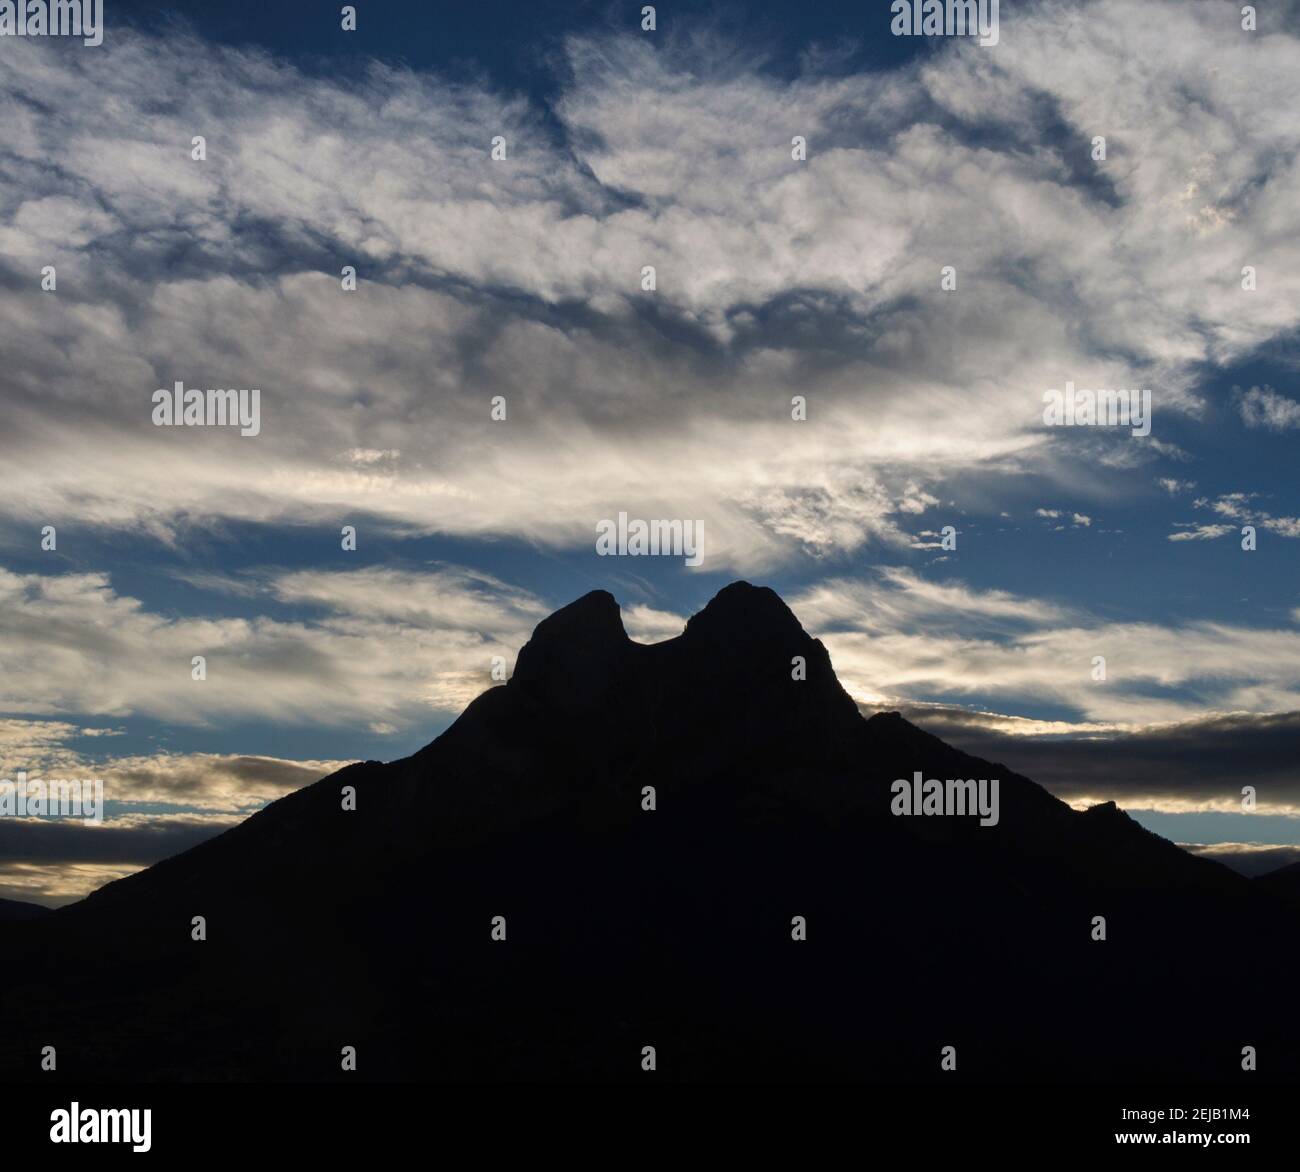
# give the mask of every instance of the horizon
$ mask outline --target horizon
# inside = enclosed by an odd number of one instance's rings
[[[961,708],[946,710],[940,706],[905,708],[886,705],[871,705],[856,697],[852,697],[861,720],[880,714],[904,715],[909,722],[933,732],[937,731],[942,739],[953,733],[950,743],[977,756],[981,750],[1011,754],[1007,760],[1015,769],[1016,745],[1012,738],[990,737],[980,731],[973,732],[962,723],[969,718],[970,710]],[[1215,849],[1215,845],[1181,843],[1177,845],[1226,865],[1247,877],[1270,872],[1295,864],[1298,860],[1283,848],[1266,846],[1252,850],[1241,849],[1247,844],[1228,842],[1228,849]],[[1088,770],[1084,768],[1071,769],[1067,764],[1056,786],[1044,785],[1045,789],[1068,804],[1078,812],[1116,801],[1113,797],[1096,796],[1089,790]],[[662,629],[638,628],[639,638],[627,630],[626,615],[622,606],[611,592],[598,587],[591,590],[552,612],[549,618],[564,611],[577,611],[583,602],[595,596],[611,597],[618,608],[618,621],[628,642],[640,646],[649,647],[681,639],[685,629],[666,635]],[[71,826],[74,835],[79,824],[90,821],[100,825],[105,807],[101,783],[94,816],[86,815],[84,821],[79,805],[74,814],[63,810],[57,816],[53,809],[39,820],[46,826]],[[230,829],[256,810],[252,809],[233,820],[230,824],[216,828],[204,827],[203,832],[168,854],[178,854],[207,839]],[[10,896],[0,894],[0,898],[41,907],[55,908],[76,902],[97,888],[93,888],[82,895],[52,901],[42,900],[15,900]],[[1093,766],[1100,762],[1107,769],[1113,768],[1114,756],[1106,742],[1093,742],[1100,748],[1086,764]],[[772,589],[761,584],[754,584],[745,579],[736,579],[721,588],[709,600],[711,604],[724,594],[738,586],[747,587],[757,592]],[[124,803],[115,811],[116,815],[147,813],[166,808],[164,804],[142,803],[136,807]],[[14,794],[6,788],[0,794],[0,812],[14,817]],[[442,729],[427,741],[396,760],[409,758],[438,739],[446,729]],[[1138,816],[1145,811],[1127,810],[1121,803],[1120,808],[1137,817],[1139,823],[1159,833],[1158,827],[1151,826],[1148,819]],[[488,687],[503,687],[513,676],[513,663],[504,678],[490,683]],[[1179,796],[1186,795],[1186,786],[1174,784],[1168,787],[1168,793]],[[777,592],[771,591],[797,623],[799,618]],[[109,882],[116,878],[123,878],[143,868],[133,867],[104,881]],[[1016,769],[1031,780],[1042,784],[1041,780],[1028,770]],[[52,791],[56,778],[47,776],[42,783]],[[358,758],[353,761],[336,762],[337,770],[364,759]],[[12,787],[13,782],[7,778],[0,778],[0,787]],[[943,724],[944,719],[954,719],[951,730],[945,730]],[[78,784],[75,780],[57,779],[58,785]],[[21,825],[24,820],[22,812],[18,811],[14,824]],[[446,724],[448,729],[463,714],[464,710]],[[916,775],[917,795],[920,793],[921,774]],[[81,822],[60,822],[61,818],[73,817]],[[323,778],[304,782],[308,785],[329,778],[327,773]],[[27,784],[38,784],[34,776]],[[695,614],[701,613],[707,608],[703,605]],[[842,686],[842,682],[836,673],[836,682]],[[998,783],[996,779],[991,782],[995,790]],[[35,820],[36,816],[30,814],[26,817]],[[834,658],[832,654],[831,665],[834,670]],[[256,806],[261,809],[267,802]],[[993,824],[998,820],[994,813]],[[286,793],[298,786],[291,786]],[[19,773],[20,784],[23,776]]]

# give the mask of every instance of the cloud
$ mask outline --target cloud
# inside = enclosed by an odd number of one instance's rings
[[[1091,526],[1092,520],[1090,516],[1076,512],[1056,509],[1040,508],[1035,509],[1035,516],[1047,520],[1058,520],[1064,517],[1069,519],[1075,528],[1085,528]],[[1054,530],[1063,530],[1067,527],[1063,524],[1054,526]]]
[[[1266,517],[1261,520],[1261,524],[1268,530],[1282,537],[1293,539],[1300,538],[1300,518],[1288,517]]]
[[[75,819],[6,818],[0,821],[0,856],[7,861],[27,864],[55,862],[121,866],[146,865],[187,849],[238,823],[239,817],[183,813],[179,814],[154,814],[147,817],[114,819],[95,826]]]
[[[570,39],[552,109],[474,84],[372,62],[357,77],[312,76],[264,52],[122,30],[93,55],[52,54],[16,41],[5,55],[8,167],[0,182],[0,303],[13,343],[6,354],[5,508],[13,520],[135,528],[169,541],[225,520],[343,525],[583,548],[599,518],[617,513],[706,520],[708,569],[751,569],[912,541],[901,526],[964,482],[1016,496],[1018,475],[1084,483],[1100,499],[1120,499],[1125,487],[1096,473],[1186,455],[1172,444],[1042,427],[1041,392],[1052,385],[1152,386],[1157,417],[1199,417],[1198,377],[1296,328],[1300,307],[1300,245],[1295,238],[1297,127],[1288,81],[1300,66],[1300,41],[1277,33],[1227,39],[1210,6],[1096,4],[1086,22],[1054,3],[1024,11],[995,54],[955,43],[888,73],[774,75],[738,47],[701,34],[678,42],[608,35]],[[262,392],[262,435],[150,425],[149,395],[177,379],[199,386],[257,386]],[[1241,257],[1270,257],[1268,295],[1239,290]],[[1077,154],[1100,126],[1111,137],[1107,163],[1080,168]],[[1142,69],[1116,71],[1114,29]],[[39,291],[41,265],[58,266],[58,293]],[[939,270],[957,267],[958,292],[940,292]],[[794,133],[808,137],[808,161],[790,159]],[[189,159],[195,133],[208,136],[207,161]],[[807,398],[807,420],[790,418],[794,390]],[[508,140],[507,161],[490,160],[493,135]],[[359,289],[344,293],[339,272],[355,265]],[[488,416],[494,394],[509,404],[504,423]],[[1166,52],[1171,22],[1180,28],[1180,52]],[[645,265],[657,270],[653,293],[640,287]]]
[[[1257,510],[1249,503],[1258,497],[1259,493],[1233,492],[1235,493],[1222,494],[1211,503],[1203,498],[1194,502],[1195,507],[1207,507],[1218,514],[1238,520],[1254,516]]]
[[[1076,805],[1113,799],[1128,807],[1178,813],[1239,809],[1241,784],[1258,787],[1261,812],[1300,815],[1300,796],[1293,770],[1300,715],[1300,632],[1201,622],[1168,627],[1104,621],[1074,606],[927,577],[906,567],[879,567],[871,580],[828,579],[791,597],[796,614],[829,648],[836,670],[853,695],[878,707],[900,707],[914,721],[966,749],[1028,774]],[[235,677],[208,700],[226,714],[272,721],[339,722],[397,731],[375,714],[408,712],[398,700],[415,683],[417,714],[488,685],[485,653],[494,646],[513,651],[547,607],[531,595],[487,575],[441,564],[425,571],[372,568],[354,571],[263,571],[192,579],[247,601],[292,602],[320,616],[286,624],[262,617],[216,620],[163,617],[114,592],[103,575],[1,577],[5,637],[22,631],[24,646],[0,643],[0,657],[47,665],[24,693],[29,706],[94,712],[93,700],[113,711],[195,719],[194,709],[174,698],[188,688],[188,659],[181,657],[181,681],[158,687],[156,664],[198,635],[220,649],[204,687],[220,680],[227,660]],[[112,813],[103,827],[28,822],[5,833],[28,835],[0,872],[0,890],[15,898],[65,899],[199,841],[259,806],[339,768],[346,762],[207,753],[85,757],[81,745],[111,750],[116,729],[69,720],[12,717],[0,723],[5,760],[29,771],[104,778]],[[683,629],[681,616],[638,603],[623,612],[629,635],[645,643],[675,636]],[[1031,703],[1061,708],[1056,718],[1003,715],[1004,710]],[[1106,656],[1107,680],[1092,679],[1093,656]],[[965,695],[972,706],[927,702],[928,697]],[[97,656],[93,692],[83,654]],[[158,815],[161,804],[184,812]]]
[[[238,823],[240,816],[184,813],[107,820],[99,826],[66,819],[0,819],[0,898],[16,899],[56,906],[85,896],[102,885],[188,849]]]
[[[1243,392],[1239,387],[1233,388],[1233,398],[1243,421],[1249,427],[1255,428],[1262,427],[1276,431],[1300,427],[1300,402],[1286,398],[1269,387],[1255,387]]]
[[[1286,538],[1300,538],[1300,518],[1274,516],[1253,503],[1261,494],[1254,492],[1233,492],[1220,495],[1212,501],[1207,498],[1199,498],[1193,502],[1194,507],[1207,508],[1222,516],[1230,518],[1237,524],[1250,523]],[[1216,524],[1195,526],[1185,523],[1174,523],[1180,527],[1188,528],[1190,533],[1170,536],[1168,540],[1188,540],[1218,536],[1231,531],[1233,526]]]
[[[1168,535],[1167,540],[1181,542],[1199,540],[1211,540],[1225,535],[1234,531],[1234,526],[1220,523],[1193,525],[1175,522],[1175,526],[1188,525],[1179,531]]]
[[[1042,784],[1060,798],[1080,808],[1111,800],[1124,808],[1172,814],[1215,813],[1241,816],[1243,837],[1257,824],[1266,835],[1277,817],[1300,818],[1300,781],[1293,768],[1300,742],[1300,712],[1205,715],[1140,728],[1030,720],[951,705],[905,703],[894,706],[910,720],[964,750],[1002,764]],[[1258,824],[1242,811],[1242,789],[1248,785],[1256,789]],[[873,705],[866,712],[882,710],[883,706]]]
[[[826,643],[841,681],[855,698],[876,706],[916,700],[959,699],[1002,711],[1056,705],[1063,719],[1125,731],[1224,712],[1275,713],[1300,709],[1300,631],[1204,621],[1165,625],[1147,622],[1119,622],[1075,607],[1001,591],[977,590],[957,580],[931,581],[906,568],[880,568],[874,581],[832,578],[802,590],[788,601],[805,626]],[[1106,679],[1094,680],[1094,658],[1105,659]]]
[[[974,589],[957,580],[939,581],[921,576],[917,571],[903,567],[878,567],[875,582],[860,582],[841,578],[825,580],[794,595],[789,605],[809,629],[821,632],[854,629],[881,634],[931,623],[940,623],[945,631],[981,627],[1000,629],[1067,620],[1070,610],[1046,602],[1029,600],[1006,591]]]
[[[169,805],[185,807],[191,811],[234,815],[244,812],[312,783],[350,763],[343,760],[288,760],[275,757],[241,754],[157,752],[145,755],[114,754],[112,740],[102,745],[107,752],[92,755],[71,743],[104,734],[105,730],[85,728],[66,721],[0,721],[0,778],[11,780],[24,773],[31,779],[102,780],[105,800],[114,810],[124,805]]]
[[[274,757],[197,753],[191,754],[159,754],[111,759],[95,772],[105,781],[105,800],[114,802],[171,804],[223,812],[245,812],[310,784],[350,763],[336,760],[284,760]]]
[[[9,775],[19,770],[51,772],[79,767],[84,761],[83,755],[65,743],[73,738],[97,738],[121,735],[121,730],[81,726],[73,722],[29,720],[16,718],[0,718],[0,772]]]
[[[1178,843],[1186,850],[1223,863],[1242,874],[1249,876],[1262,875],[1296,863],[1300,863],[1300,846],[1226,842],[1208,844]]]
[[[622,616],[624,627],[630,638],[640,643],[654,643],[674,638],[683,632],[686,622],[685,618],[673,613],[660,610],[641,604],[622,607]]]
[[[41,860],[34,862],[0,861],[0,898],[10,899],[56,907],[78,900],[104,885],[140,870],[142,864],[105,864]]]
[[[456,713],[491,683],[492,656],[512,660],[550,604],[485,574],[440,564],[423,570],[374,567],[351,571],[259,571],[236,575],[189,575],[189,581],[239,597],[251,610],[245,617],[216,619],[164,616],[115,591],[105,574],[0,575],[0,659],[42,663],[41,673],[12,677],[0,701],[9,711],[53,720],[13,719],[8,733],[15,768],[60,759],[48,754],[73,736],[75,713],[114,718],[144,716],[199,726],[239,719],[306,725],[403,729],[427,723],[431,712]],[[1003,591],[974,589],[956,579],[935,580],[903,567],[880,567],[873,582],[829,578],[790,598],[800,619],[827,642],[841,676],[854,693],[870,700],[969,694],[1013,704],[1050,701],[1071,710],[1074,720],[1130,726],[1185,717],[1209,707],[1278,710],[1300,705],[1300,638],[1294,630],[1268,631],[1215,622],[1175,626],[1105,622],[1079,609]],[[682,617],[641,604],[625,612],[626,629],[639,641],[657,641],[680,633]],[[258,603],[292,603],[301,617],[287,622],[259,613]],[[1109,678],[1101,685],[1092,679],[1092,659],[1104,654]],[[207,679],[191,680],[191,658],[206,657]]]
[[[31,727],[20,739],[27,754],[0,770],[9,779],[21,768],[31,777],[103,780],[103,822],[96,824],[74,818],[7,817],[0,819],[0,898],[21,899],[56,905],[80,898],[99,886],[183,851],[235,825],[257,808],[339,770],[350,762],[331,760],[286,760],[273,757],[203,753],[163,753],[92,760],[61,742],[93,732],[65,722],[26,722]],[[24,722],[6,721],[10,729]]]
[[[239,718],[308,725],[382,723],[404,728],[427,720],[430,712],[456,713],[491,683],[492,657],[499,654],[509,661],[550,608],[531,595],[476,571],[440,565],[423,571],[379,567],[346,571],[275,571],[237,577],[207,573],[189,580],[251,600],[292,602],[305,617],[295,621],[272,619],[254,609],[251,617],[209,619],[152,612],[137,599],[116,593],[107,574],[23,575],[0,569],[0,662],[40,664],[39,670],[6,672],[0,685],[0,710],[30,716],[67,718],[80,713],[112,718],[143,715],[182,724],[208,726]],[[194,656],[205,657],[206,679],[192,679]],[[19,725],[13,734],[21,739],[31,727]]]
[[[410,729],[428,724],[431,713],[455,714],[490,685],[494,655],[510,663],[551,604],[486,574],[442,564],[423,569],[273,570],[195,579],[241,598],[245,616],[211,619],[159,614],[114,590],[106,574],[20,575],[0,570],[0,661],[42,664],[41,672],[6,675],[0,703],[14,718],[0,734],[4,758],[26,769],[32,760],[67,763],[66,742],[87,734],[88,719],[148,717],[202,728],[240,719],[304,727]],[[829,578],[791,594],[790,604],[807,628],[826,642],[845,687],[867,702],[963,698],[1004,711],[1055,704],[1063,720],[1127,730],[1217,712],[1280,712],[1300,708],[1300,631],[1208,621],[1161,624],[1100,617],[1083,608],[1006,591],[977,589],[953,577],[925,576],[912,568],[881,566],[870,579]],[[630,636],[646,643],[673,637],[683,628],[681,616],[638,603],[624,613]],[[297,609],[293,621],[270,618],[264,608],[289,602]],[[207,679],[191,679],[191,659],[205,656]],[[1106,680],[1093,679],[1097,656],[1106,659]]]

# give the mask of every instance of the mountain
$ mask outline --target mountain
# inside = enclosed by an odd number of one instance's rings
[[[962,753],[891,712],[865,719],[837,681],[828,655],[773,591],[739,581],[723,589],[673,640],[645,646],[628,639],[615,598],[596,590],[540,622],[507,683],[482,693],[440,738],[404,761],[359,763],[273,803],[228,832],[31,924],[18,941],[0,1014],[0,1073],[32,1078],[41,1044],[58,1046],[60,1078],[181,1079],[641,1080],[642,1047],[656,1047],[656,1078],[672,1080],[1265,1079],[1297,1071],[1297,1028],[1291,1008],[1300,916],[1294,902],[1147,832],[1111,803],[1078,813],[1026,778]],[[997,824],[974,817],[894,814],[893,782],[922,777],[999,781]],[[1259,1073],[1240,1071],[1242,1046],[1259,1048]],[[957,1074],[939,1071],[940,1047],[957,1047]],[[357,1046],[357,1072],[340,1072],[340,1049]],[[205,917],[206,940],[191,939],[194,916]],[[491,938],[496,916],[505,917],[505,941]],[[807,939],[794,940],[794,917],[804,917]],[[1094,917],[1104,917],[1106,940],[1094,940]]]
[[[1254,881],[1261,886],[1275,892],[1300,900],[1300,862],[1278,868],[1255,877]]]
[[[0,899],[0,922],[28,921],[40,918],[48,914],[51,910],[43,906],[25,902],[4,899]]]

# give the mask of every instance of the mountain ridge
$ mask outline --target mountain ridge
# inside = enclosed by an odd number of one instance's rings
[[[971,1067],[985,1078],[1010,1078],[1041,1044],[1044,1019],[1073,1077],[1102,1077],[1122,1054],[1129,1070],[1230,1077],[1229,1045],[1256,1017],[1250,1007],[1228,1006],[1206,1045],[1159,1025],[1160,1044],[1134,1053],[1121,1027],[1078,1026],[1056,1008],[1058,997],[1118,1008],[1144,995],[1177,1010],[1182,993],[1168,966],[1195,938],[1210,939],[1193,966],[1211,984],[1240,980],[1239,950],[1294,958],[1294,907],[1211,860],[1195,858],[1106,805],[1076,812],[1028,779],[957,750],[894,713],[865,718],[836,679],[829,655],[773,591],[739,582],[725,588],[675,638],[649,645],[629,640],[613,595],[596,590],[540,621],[509,681],[478,696],[442,735],[405,760],[357,763],[269,805],[226,833],[59,910],[24,935],[32,988],[63,990],[92,1022],[93,1045],[56,1021],[9,1021],[0,1069],[9,1078],[40,1035],[60,1035],[79,1057],[70,1066],[105,1077],[336,1078],[338,1043],[360,1044],[368,1078],[431,1078],[419,1054],[438,1053],[437,1079],[636,1077],[635,1055],[649,1034],[674,1055],[672,1078],[932,1078],[929,1054],[947,1025],[971,1046]],[[891,812],[891,784],[914,776],[999,780],[1001,815],[993,827],[966,817],[899,817]],[[897,984],[941,1002],[952,972],[984,999],[981,1013],[878,1012]],[[218,1024],[164,1032],[150,1022],[161,1017]],[[808,918],[810,939],[796,946],[789,935],[795,914]],[[493,941],[488,928],[498,914],[510,923],[507,941]],[[1090,938],[1095,915],[1107,918],[1107,941]],[[193,916],[204,916],[208,939],[191,940]],[[1040,975],[1032,987],[1012,978],[1025,965]],[[343,810],[343,787],[355,789],[355,811]],[[782,1025],[768,1022],[768,1004],[781,1004]],[[1011,1023],[990,1035],[987,1014]],[[1265,991],[1274,976],[1249,975]]]

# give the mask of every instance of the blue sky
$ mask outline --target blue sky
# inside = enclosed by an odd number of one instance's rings
[[[895,707],[947,738],[1031,774],[1076,804],[1113,798],[1169,838],[1202,844],[1300,845],[1300,781],[1293,772],[1300,694],[1298,83],[1294,6],[1265,5],[1255,34],[1221,4],[1004,5],[999,44],[890,35],[888,7],[657,5],[658,30],[641,32],[639,4],[364,5],[347,33],[333,4],[110,4],[104,46],[5,42],[8,139],[0,148],[0,292],[4,305],[7,494],[0,504],[0,753],[4,770],[104,776],[120,849],[87,860],[56,844],[0,868],[0,896],[60,902],[208,832],[349,759],[403,757],[442,731],[546,613],[595,587],[615,592],[633,638],[668,638],[723,585],[739,576],[774,586],[829,648],[843,683],[866,708]],[[152,426],[150,395],[178,379],[193,387],[259,387],[262,434]],[[1152,432],[1043,426],[1042,394],[1065,385],[1151,389]],[[594,527],[617,514],[704,521],[707,557],[598,557]],[[1260,816],[1235,814],[1244,784],[1259,784]]]

